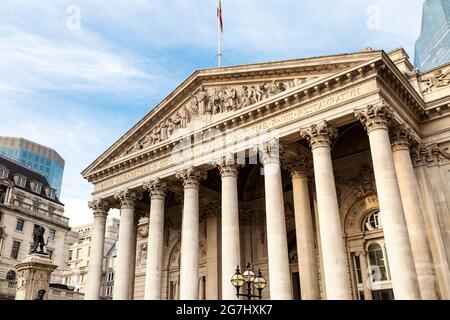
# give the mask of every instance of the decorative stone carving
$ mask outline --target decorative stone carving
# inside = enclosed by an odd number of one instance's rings
[[[437,165],[443,163],[449,163],[450,157],[449,147],[444,147],[437,144],[426,145],[420,144],[411,149],[411,153],[413,164],[416,166],[426,165],[429,166]]]
[[[285,169],[293,176],[300,174],[301,175],[309,175],[313,167],[312,165],[312,161],[309,160],[306,156],[302,155],[297,155],[295,158],[287,156],[285,152],[281,152],[281,157],[283,168]]]
[[[114,199],[118,200],[120,203],[121,209],[125,209],[134,208],[135,202],[137,199],[136,193],[131,191],[128,188],[127,190],[120,192],[119,192],[114,195]]]
[[[222,87],[214,87],[208,90],[203,85],[197,94],[192,94],[188,102],[177,109],[174,113],[155,125],[145,136],[137,141],[129,148],[122,153],[117,159],[132,154],[136,153],[143,149],[169,139],[177,129],[183,129],[194,119],[205,116],[207,120],[209,116],[235,111],[245,108],[286,90],[287,83],[299,83],[298,81],[284,82],[273,80],[268,86],[266,82],[258,84],[244,85],[241,87],[236,86]],[[205,121],[205,118],[200,119]]]
[[[360,199],[365,197],[371,194],[376,194],[376,187],[374,173],[372,169],[368,165],[364,165],[361,170],[354,178],[347,181],[345,184],[354,190],[354,195],[356,199]]]
[[[143,243],[139,245],[138,250],[138,255],[137,262],[139,266],[143,266],[146,264],[147,256],[147,247],[148,247],[147,243]]]
[[[399,125],[391,127],[389,132],[391,141],[392,147],[404,147],[409,148],[413,142],[414,140],[413,132],[412,128],[407,125],[407,124],[404,123]]]
[[[201,180],[206,179],[207,175],[203,172],[193,167],[189,167],[189,168],[176,172],[176,178],[182,180],[184,188],[198,188]]]
[[[442,87],[448,86],[450,83],[450,68],[446,68],[448,69],[440,69],[431,74],[427,76],[422,78],[419,80],[422,85],[422,93],[426,93],[434,91]]]
[[[110,208],[110,204],[108,201],[101,199],[97,199],[92,201],[91,200],[88,204],[88,207],[92,210],[94,211],[94,216],[100,215],[101,216],[107,216],[108,212]]]
[[[228,154],[228,155],[219,160],[213,161],[212,164],[218,168],[221,176],[223,178],[229,176],[233,177],[237,177],[239,170],[241,166],[237,164],[235,164],[234,158],[234,154]]]
[[[268,163],[273,163],[280,164],[280,145],[278,139],[274,138],[272,139],[259,144],[256,148],[256,150],[259,154],[259,158],[263,165],[270,164]]]
[[[149,191],[151,199],[159,199],[164,200],[167,194],[168,189],[167,188],[167,184],[158,178],[149,182],[145,183],[144,184],[143,186],[146,191]]]
[[[146,238],[148,237],[149,229],[148,223],[147,225],[143,225],[138,228],[138,233],[141,238]]]
[[[381,101],[374,105],[369,105],[366,109],[356,110],[354,113],[355,117],[361,122],[368,133],[376,129],[385,129],[387,130],[393,118],[394,111],[392,109],[385,101]]]
[[[336,129],[333,124],[329,124],[327,121],[323,121],[317,124],[314,124],[309,128],[300,132],[301,138],[306,138],[310,145],[312,149],[320,147],[330,147],[332,140],[336,138],[338,134]]]

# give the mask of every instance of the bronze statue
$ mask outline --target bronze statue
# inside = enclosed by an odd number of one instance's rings
[[[43,253],[44,255],[44,246],[48,245],[44,242],[44,240],[45,228],[42,226],[38,226],[38,227],[34,229],[33,236],[33,244],[32,244],[30,252],[33,253],[37,253],[39,248],[39,253]]]

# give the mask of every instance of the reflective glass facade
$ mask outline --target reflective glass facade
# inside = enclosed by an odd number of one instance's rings
[[[0,153],[6,154],[6,155],[15,160],[24,166],[32,169],[37,172],[41,174],[46,178],[49,183],[51,187],[57,190],[56,194],[59,198],[62,184],[63,173],[64,169],[56,160],[52,160],[40,154],[34,153],[22,148],[12,147],[6,147],[0,146]]]
[[[415,66],[422,72],[450,62],[450,0],[426,0],[423,6],[423,13],[421,34],[416,43],[415,56]]]

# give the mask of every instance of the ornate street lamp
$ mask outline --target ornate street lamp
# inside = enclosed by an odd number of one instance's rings
[[[241,274],[239,265],[237,266],[235,274],[232,276],[231,281],[232,285],[236,288],[236,296],[238,297],[243,296],[250,300],[253,298],[257,298],[262,299],[262,290],[266,287],[267,283],[263,277],[260,268],[256,277],[251,267],[250,263],[248,263],[244,274]],[[240,289],[247,283],[247,293],[240,294]],[[252,293],[256,290],[258,291],[258,296]],[[253,290],[251,289],[253,285]]]

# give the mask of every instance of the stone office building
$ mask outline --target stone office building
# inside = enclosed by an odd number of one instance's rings
[[[95,161],[81,174],[94,185],[93,198],[89,205],[95,215],[86,299],[99,299],[106,216],[111,208],[120,208],[121,214],[113,299],[235,299],[235,289],[229,281],[237,266],[248,261],[261,270],[269,283],[262,296],[269,299],[450,299],[450,173],[450,79],[435,74],[449,74],[450,64],[425,73],[414,70],[403,48],[389,53],[368,48],[360,52],[295,60],[201,70],[194,73]]]
[[[64,216],[64,206],[57,197],[55,189],[51,187],[44,176],[5,156],[0,156],[0,299],[5,298],[11,299],[15,297],[16,277],[15,266],[29,254],[33,239],[33,232],[37,225],[42,225],[46,230],[44,237],[47,244],[46,251],[50,256],[53,264],[59,266],[52,274],[51,283],[61,283],[69,230],[69,218]],[[53,291],[49,293],[53,295]]]

